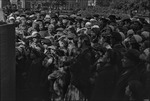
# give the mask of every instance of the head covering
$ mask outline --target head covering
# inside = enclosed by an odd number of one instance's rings
[[[134,33],[133,29],[131,29],[127,31],[127,36],[132,35],[134,35],[135,31]]]
[[[95,25],[91,27],[91,29],[96,28],[101,28],[97,25]]]
[[[31,35],[32,38],[40,38],[41,37],[39,33],[37,31],[33,31]]]
[[[91,28],[91,24],[92,26],[91,22],[86,22],[85,27],[87,28]]]
[[[113,32],[115,30],[114,26],[110,25],[109,26]]]
[[[15,18],[11,16],[10,18],[9,16],[9,20],[15,20]]]
[[[125,53],[125,57],[126,57],[132,61],[137,62],[141,61],[140,60],[140,52],[138,50],[134,49],[130,49]]]
[[[46,19],[50,19],[50,15],[46,15],[45,18]]]
[[[16,20],[20,20],[20,17],[17,17]]]
[[[148,38],[150,35],[150,33],[148,31],[144,31],[140,34],[146,38]]]
[[[57,28],[56,31],[60,31],[61,32],[65,30],[62,28]]]
[[[96,22],[98,20],[94,19],[90,19],[90,22]]]
[[[125,38],[126,38],[123,32],[119,32],[122,38],[123,41]]]
[[[56,50],[56,48],[53,44],[52,46],[48,46],[49,50],[50,49]]]
[[[137,43],[143,42],[142,41],[142,37],[138,35],[133,35],[133,36],[135,39]]]
[[[116,40],[115,41],[121,42],[122,41],[122,37],[120,33],[118,32],[112,32],[111,35],[112,38]]]

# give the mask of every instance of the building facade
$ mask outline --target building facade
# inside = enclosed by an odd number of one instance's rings
[[[55,1],[58,1],[56,0],[25,0],[25,5],[24,3],[25,6],[23,7],[28,8],[33,8],[38,6],[41,7],[39,6],[44,7],[42,6],[46,7],[50,7],[52,9],[67,9],[68,10],[80,8],[81,9],[86,8],[88,5],[88,1],[90,0],[66,0],[65,3],[66,1],[65,5],[59,5],[55,4]]]

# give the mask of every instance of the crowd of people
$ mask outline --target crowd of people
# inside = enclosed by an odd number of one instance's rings
[[[20,101],[145,101],[150,101],[150,43],[149,39],[150,33],[150,25],[149,21],[145,20],[144,18],[135,16],[136,17],[130,18],[131,17],[125,18],[117,17],[114,15],[110,15],[107,17],[103,17],[98,14],[93,14],[92,16],[82,17],[78,14],[62,15],[57,12],[53,14],[48,13],[41,11],[34,11],[26,13],[20,13],[16,11],[7,16],[6,23],[10,24],[14,24],[16,28],[16,40],[15,38],[16,46],[16,68],[17,100]]]

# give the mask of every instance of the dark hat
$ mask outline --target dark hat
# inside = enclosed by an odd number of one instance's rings
[[[21,14],[20,17],[22,17],[26,18],[26,15],[25,14]]]
[[[112,38],[119,42],[123,41],[122,40],[122,37],[120,33],[118,32],[112,32],[111,35]]]
[[[110,15],[108,18],[111,20],[116,20],[116,16],[114,15]]]
[[[98,18],[99,16],[99,14],[95,14],[92,16]]]
[[[40,13],[40,11],[38,10],[36,10],[35,13]]]
[[[43,39],[41,40],[44,44],[48,45],[51,45],[51,41],[48,39]]]
[[[140,60],[140,57],[139,59],[140,55],[140,52],[138,50],[134,49],[130,49],[125,53],[125,57],[126,57],[132,61],[136,62],[137,64]]]

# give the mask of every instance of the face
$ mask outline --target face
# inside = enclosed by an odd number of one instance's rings
[[[80,23],[77,23],[77,28],[80,28]]]
[[[26,24],[26,18],[25,17],[21,17],[21,22],[22,24]]]
[[[48,29],[48,33],[51,33],[53,30],[53,26],[49,25]]]
[[[9,20],[11,21],[8,23],[13,24],[15,23],[15,20]]]
[[[43,29],[43,25],[42,22],[39,22],[39,28],[40,30]]]
[[[33,38],[33,42],[35,43],[39,41],[38,40],[37,38]]]
[[[127,57],[124,56],[123,60],[122,58],[122,64],[124,68],[132,66],[133,63],[131,62],[132,61],[127,58]]]

